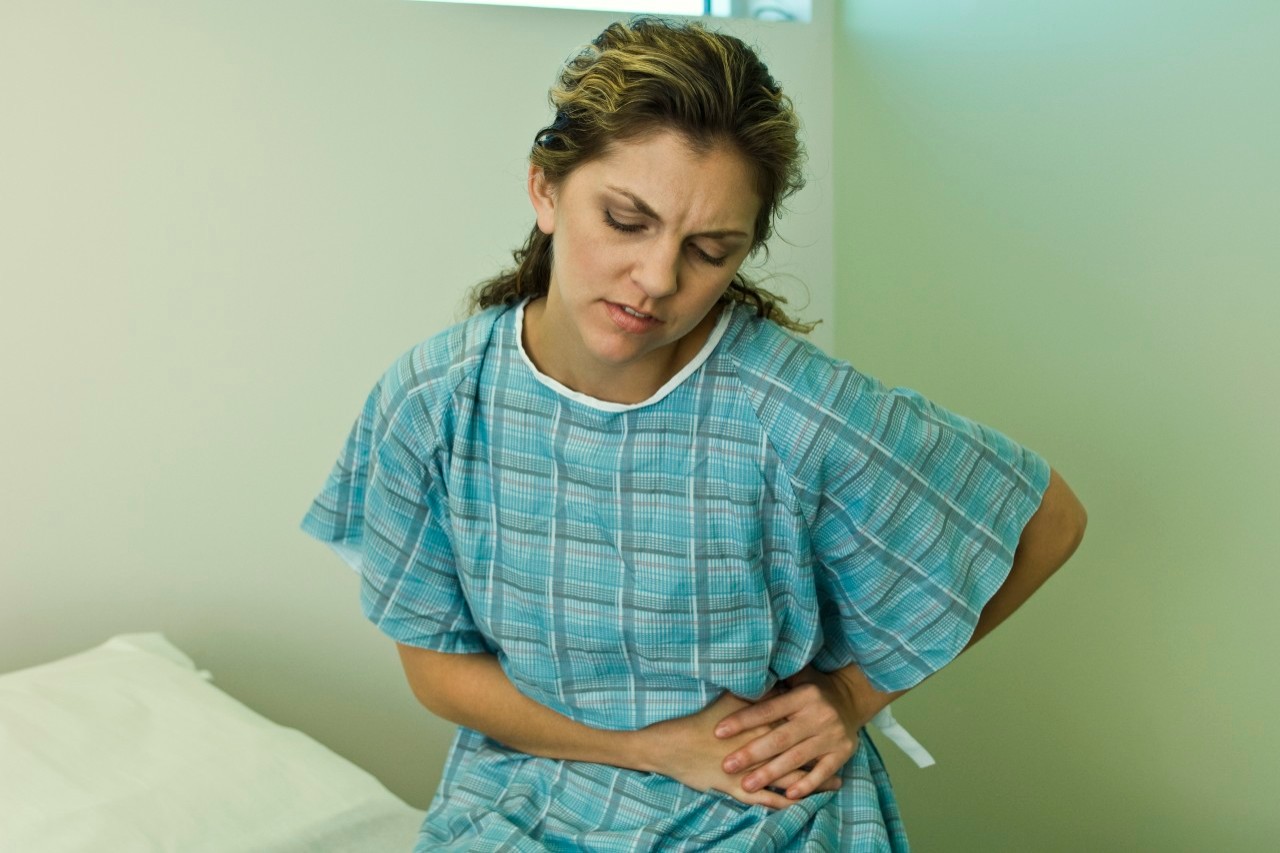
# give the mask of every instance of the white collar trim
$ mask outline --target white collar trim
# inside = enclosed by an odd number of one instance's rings
[[[670,393],[706,361],[728,328],[733,302],[723,306],[716,323],[700,351],[688,363],[649,398],[638,403],[628,404],[602,400],[569,388],[558,381],[544,374],[533,364],[523,345],[523,328],[524,310],[531,297],[527,297],[517,305],[515,327],[516,344],[521,357],[538,381],[558,394],[598,410],[608,412],[621,412],[639,408],[657,403]]]

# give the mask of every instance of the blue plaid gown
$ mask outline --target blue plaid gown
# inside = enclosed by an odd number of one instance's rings
[[[993,429],[943,409],[911,389],[886,386],[731,302],[699,357],[647,402],[626,406],[583,397],[538,372],[519,344],[524,305],[492,307],[412,348],[392,364],[370,393],[333,470],[300,526],[307,534],[329,544],[360,573],[362,611],[399,643],[450,653],[492,652],[521,693],[592,728],[628,730],[696,712],[725,691],[754,699],[810,662],[825,672],[856,662],[878,689],[908,689],[956,657],[972,634],[981,608],[1006,578],[1022,531],[1049,484],[1046,460]],[[780,811],[745,805],[722,793],[695,791],[668,777],[604,765],[529,756],[460,726],[415,851],[903,851],[908,844],[886,770],[865,728],[838,791],[818,793]]]

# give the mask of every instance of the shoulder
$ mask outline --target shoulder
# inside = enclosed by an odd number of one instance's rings
[[[438,432],[440,418],[459,389],[474,381],[501,323],[511,319],[508,313],[515,306],[495,306],[479,312],[418,343],[402,354],[387,369],[378,382],[380,407],[387,421],[392,422],[407,417],[419,427]]]
[[[813,418],[821,413],[847,410],[852,400],[862,392],[879,387],[877,380],[860,372],[849,363],[829,355],[813,343],[791,333],[772,321],[756,316],[748,306],[735,306],[736,317],[726,335],[724,356],[731,361],[743,386],[758,412],[770,414],[771,419],[803,416]]]
[[[727,334],[725,357],[731,361],[740,392],[803,504],[812,506],[830,473],[829,466],[865,446],[867,436],[876,431],[875,422],[883,407],[884,386],[877,380],[766,319],[756,317],[750,308],[742,307]]]

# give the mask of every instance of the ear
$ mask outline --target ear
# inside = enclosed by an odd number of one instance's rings
[[[528,179],[528,193],[536,215],[536,223],[538,228],[542,233],[550,235],[554,232],[555,214],[555,189],[547,180],[542,168],[531,164],[529,168]]]

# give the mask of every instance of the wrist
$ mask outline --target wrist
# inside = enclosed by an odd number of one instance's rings
[[[661,735],[658,730],[663,724],[657,723],[644,728],[619,734],[622,739],[625,758],[628,767],[635,770],[652,773],[662,772],[661,768],[665,766],[664,759],[664,750],[670,739]]]
[[[860,667],[856,664],[851,664],[832,673],[850,705],[854,710],[860,722],[864,724],[907,690],[884,692],[874,687]]]

